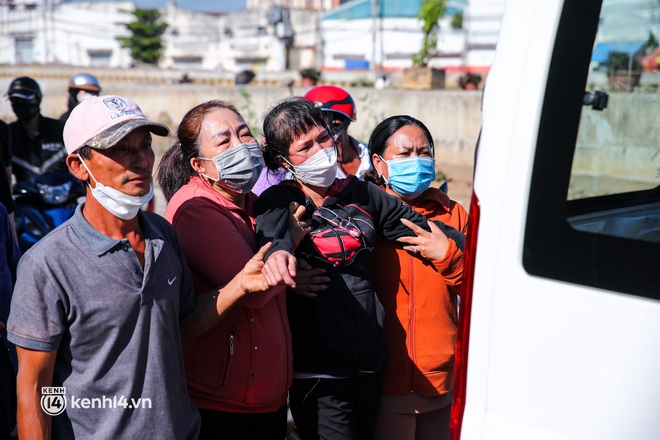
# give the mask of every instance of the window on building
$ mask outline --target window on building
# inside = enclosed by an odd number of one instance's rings
[[[176,69],[185,70],[190,70],[201,69],[203,60],[202,56],[186,56],[184,57],[173,57],[173,64]]]
[[[15,58],[17,64],[31,64],[34,60],[34,46],[32,37],[17,37],[15,40]]]
[[[90,60],[90,65],[93,67],[109,67],[111,58],[112,52],[111,50],[89,50],[88,53]]]

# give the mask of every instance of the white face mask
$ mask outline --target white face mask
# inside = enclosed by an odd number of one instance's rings
[[[80,155],[79,153],[78,156],[92,178],[96,182],[96,186],[93,188],[88,184],[91,190],[92,195],[104,208],[117,217],[124,220],[129,220],[135,217],[142,206],[146,204],[150,201],[154,193],[153,184],[152,182],[148,193],[142,196],[130,196],[110,187],[104,185],[96,180]]]
[[[336,146],[331,148],[324,148],[314,154],[298,166],[294,166],[291,162],[287,161],[291,166],[291,173],[298,179],[312,186],[321,187],[329,187],[333,182],[336,176],[337,168],[337,155]]]
[[[211,159],[201,157],[198,159],[207,160],[211,160],[215,163],[218,174],[218,179],[214,179],[205,174],[201,174],[208,179],[213,181],[218,185],[239,193],[244,194],[250,192],[258,180],[265,163],[257,142],[249,144],[242,144],[218,154]]]

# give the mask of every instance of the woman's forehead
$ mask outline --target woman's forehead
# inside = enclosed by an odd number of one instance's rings
[[[211,139],[216,137],[230,135],[231,132],[243,126],[247,126],[244,120],[237,114],[231,110],[227,109],[216,109],[205,116],[201,126],[201,132],[204,139]]]

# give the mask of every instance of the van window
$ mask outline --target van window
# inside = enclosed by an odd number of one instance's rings
[[[660,269],[660,112],[660,72],[657,67],[657,33],[660,28],[660,2],[603,0],[599,14],[593,7],[593,2],[566,1],[553,53],[540,125],[530,192],[523,259],[525,269],[532,274],[613,291],[660,299]]]
[[[587,88],[590,92],[603,91],[609,93],[607,107],[601,111],[595,110],[593,106],[583,106],[581,114],[567,199],[578,199],[604,195],[655,189],[660,183],[660,100],[659,96],[660,73],[657,69],[659,60],[657,33],[660,29],[660,2],[638,1],[603,0],[598,28],[588,70]],[[586,98],[599,100],[600,94]],[[642,63],[650,70],[643,71]]]

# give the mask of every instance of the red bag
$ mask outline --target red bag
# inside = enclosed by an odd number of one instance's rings
[[[336,266],[341,266],[350,264],[353,260],[359,249],[364,246],[360,237],[356,237],[343,228],[326,226],[322,228],[315,230],[310,233],[310,237],[312,245],[323,258]]]

